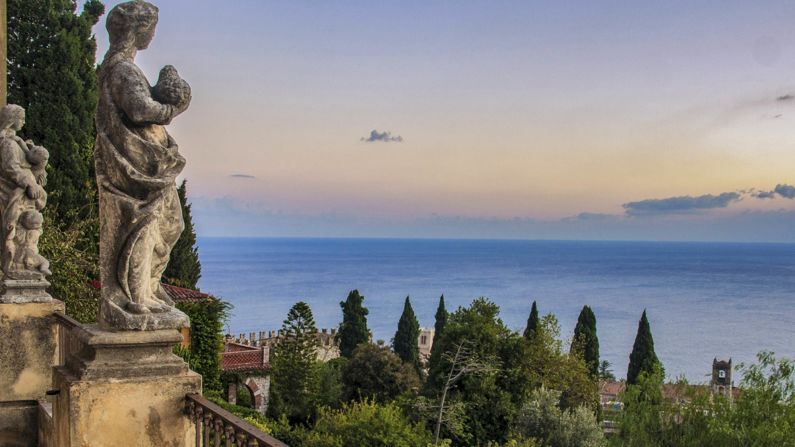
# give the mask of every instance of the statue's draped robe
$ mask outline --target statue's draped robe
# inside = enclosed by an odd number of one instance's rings
[[[159,103],[152,99],[150,85],[141,70],[130,60],[120,55],[106,57],[99,72],[100,94],[97,117],[97,139],[95,149],[95,157],[100,203],[100,259],[104,306],[116,307],[112,312],[128,312],[130,302],[154,309],[160,306],[173,304],[160,285],[161,276],[167,265],[171,251],[184,227],[175,181],[185,164],[185,159],[179,154],[177,145],[164,128],[176,114],[173,106]]]

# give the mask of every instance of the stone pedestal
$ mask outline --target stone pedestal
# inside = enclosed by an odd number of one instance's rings
[[[55,369],[52,387],[59,390],[53,405],[54,434],[55,444],[62,447],[107,447],[123,445],[146,446],[192,446],[195,441],[195,431],[189,419],[183,413],[186,393],[201,393],[201,377],[188,369],[184,361],[172,353],[172,347],[181,342],[181,334],[175,330],[109,332],[96,327],[77,326],[71,329],[68,338],[66,364]]]
[[[58,361],[57,324],[53,313],[57,311],[64,312],[64,304],[60,301],[52,300],[46,303],[0,304],[0,401],[18,401],[43,399],[52,382],[52,368]]]
[[[2,281],[5,291],[0,297],[0,303],[48,303],[55,300],[45,290],[50,286],[49,282],[43,279],[33,279],[13,280],[7,279]]]

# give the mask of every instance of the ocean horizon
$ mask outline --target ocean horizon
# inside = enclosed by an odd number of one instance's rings
[[[469,304],[475,297],[486,297],[500,306],[502,320],[510,328],[522,332],[533,300],[537,300],[540,314],[554,313],[561,324],[561,336],[567,344],[583,304],[591,306],[596,314],[601,358],[610,361],[617,377],[624,377],[640,314],[647,309],[657,352],[670,379],[682,376],[695,383],[707,382],[714,357],[750,363],[758,351],[768,350],[784,357],[795,357],[795,312],[790,311],[795,299],[795,243],[591,241],[487,239],[312,238],[233,238],[199,237],[198,244],[202,267],[201,290],[226,300],[234,306],[226,330],[233,334],[279,329],[291,305],[303,299],[311,306],[318,328],[336,328],[342,318],[339,304],[353,288],[364,294],[369,326],[375,339],[392,340],[406,295],[410,297],[421,327],[432,327],[439,296],[444,294],[448,312]]]

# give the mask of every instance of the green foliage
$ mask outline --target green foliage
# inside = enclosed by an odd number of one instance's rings
[[[369,343],[370,335],[367,325],[367,321],[368,309],[363,306],[364,297],[359,294],[358,290],[352,290],[349,294],[346,300],[340,303],[343,313],[343,319],[338,331],[337,338],[339,343],[340,353],[343,357],[350,357],[357,346],[362,343]]]
[[[641,371],[638,375],[634,384],[629,383],[621,399],[625,407],[620,419],[621,437],[621,445],[631,447],[670,445],[662,439],[664,434],[670,434],[670,430],[666,429],[671,419],[664,416],[672,409],[669,404],[663,400],[662,387],[664,376],[659,364],[655,364],[650,372]]]
[[[312,415],[314,410],[318,379],[318,367],[316,358],[319,344],[316,334],[316,329],[311,310],[305,302],[298,302],[290,310],[282,328],[286,336],[271,349],[271,382],[269,412],[273,417],[286,416],[291,423],[306,422]]]
[[[455,445],[482,445],[489,441],[506,442],[509,426],[515,407],[512,402],[512,394],[516,392],[521,395],[522,391],[510,385],[519,384],[519,388],[524,386],[521,380],[506,380],[520,374],[510,365],[503,371],[499,367],[504,356],[517,346],[511,343],[511,348],[501,349],[510,341],[512,333],[499,318],[499,306],[484,298],[478,298],[467,308],[460,308],[450,315],[441,338],[435,341],[445,353],[436,367],[429,372],[429,379],[426,387],[428,395],[433,397],[441,396],[444,385],[453,365],[453,353],[457,345],[465,344],[473,359],[480,363],[493,366],[493,370],[482,374],[464,375],[449,392],[449,400],[460,402],[464,405],[464,433],[455,438]],[[457,435],[446,431],[446,435]]]
[[[196,241],[197,240],[191,213],[191,205],[187,200],[187,191],[186,180],[183,180],[178,189],[178,195],[180,200],[182,211],[182,215],[185,227],[171,252],[169,262],[163,274],[163,281],[173,285],[192,289],[196,289],[198,281],[201,276],[201,267]]]
[[[223,325],[228,316],[231,305],[214,297],[191,303],[179,303],[175,306],[189,317],[191,326],[190,331],[191,342],[190,347],[190,359],[189,366],[203,377],[203,386],[205,390],[213,390],[220,391],[222,387],[220,360],[220,353],[223,348]]]
[[[586,305],[582,309],[575,327],[573,340],[571,345],[570,352],[577,353],[582,357],[593,378],[599,378],[599,342],[597,334],[596,318],[590,307]]]
[[[429,445],[431,441],[430,433],[421,424],[411,423],[396,404],[378,404],[374,402],[365,400],[344,405],[340,410],[327,409],[321,410],[318,420],[302,446],[307,447],[333,447],[356,446],[379,447],[420,447]]]
[[[320,364],[318,375],[318,386],[317,405],[333,408],[339,408],[343,400],[343,373],[349,360],[343,357],[339,357]]]
[[[447,322],[449,315],[445,307],[444,295],[441,295],[435,316],[434,335],[434,340],[439,340],[441,337]],[[442,353],[439,347],[440,343],[434,342],[431,347],[430,356],[428,360],[428,370],[437,368]]]
[[[539,321],[530,340],[506,328],[499,318],[499,307],[487,300],[480,297],[467,308],[460,308],[450,316],[442,336],[435,341],[446,354],[429,372],[426,395],[430,397],[440,396],[452,364],[451,352],[454,346],[465,343],[473,356],[482,364],[494,366],[491,372],[466,376],[449,391],[450,403],[460,403],[464,409],[463,433],[457,433],[445,425],[444,435],[453,438],[454,445],[484,445],[488,442],[505,443],[510,442],[510,430],[515,419],[532,391],[540,387],[562,391],[559,404],[564,408],[586,407],[591,411],[596,408],[598,400],[597,387],[582,359],[577,355],[571,355],[563,351],[559,326],[554,316],[548,315]]]
[[[104,5],[98,0],[86,1],[82,14],[76,15],[76,2],[72,0],[8,0],[8,102],[24,107],[27,112],[27,124],[20,133],[23,138],[32,140],[48,149],[50,154],[48,172],[48,209],[53,210],[53,223],[65,229],[84,219],[89,219],[94,225],[85,236],[93,235],[96,243],[98,233],[96,200],[97,196],[94,174],[93,151],[95,137],[94,118],[98,97],[95,63],[96,59],[96,45],[92,29],[104,12]]]
[[[560,339],[560,326],[554,315],[548,314],[541,319],[535,331],[535,335],[528,344],[528,349],[525,355],[527,378],[533,385],[533,389],[542,386],[554,390],[562,391],[562,403],[565,407],[570,408],[585,406],[591,409],[596,409],[598,402],[598,394],[597,383],[591,376],[581,356],[577,352],[565,354]]]
[[[599,365],[599,379],[606,381],[615,381],[616,379],[611,367],[612,366],[610,362],[604,359]]]
[[[534,336],[539,324],[539,315],[537,307],[536,301],[533,301],[530,314],[528,318],[527,324],[523,335],[526,339],[531,340]]]
[[[627,374],[627,384],[633,384],[637,383],[637,379],[641,372],[645,372],[650,375],[654,372],[656,365],[662,366],[659,361],[654,349],[654,343],[645,309],[638,324],[638,328],[632,351],[630,355],[630,361]]]
[[[595,447],[605,445],[605,440],[601,428],[592,411],[584,406],[580,406],[572,409],[561,409],[559,405],[561,398],[560,392],[547,389],[543,387],[534,391],[527,402],[522,406],[513,428],[513,432],[527,438],[535,438],[539,446],[552,447]]]
[[[39,242],[39,248],[42,255],[49,260],[53,274],[50,280],[52,285],[50,291],[52,296],[64,302],[66,313],[82,323],[92,323],[96,321],[99,307],[100,291],[89,285],[89,279],[97,277],[98,273],[98,260],[96,251],[82,248],[89,244],[85,241],[86,235],[96,223],[96,216],[91,220],[80,221],[69,227],[63,228],[54,223],[53,216],[49,209],[45,207],[44,214],[44,229]]]
[[[653,374],[640,373],[637,385],[627,387],[624,397],[626,407],[621,420],[622,435],[619,440],[622,445],[630,446],[691,447],[752,446],[795,446],[795,363],[788,359],[777,360],[770,351],[757,354],[757,364],[738,366],[737,371],[743,374],[739,396],[732,401],[723,396],[712,395],[706,387],[680,385],[688,403],[681,404],[664,400],[661,391],[662,373],[659,366]]]
[[[408,295],[404,303],[404,308],[398,323],[398,327],[393,340],[393,348],[395,352],[402,361],[414,367],[418,373],[421,372],[421,367],[419,357],[418,336],[419,338],[419,324],[414,313]]]
[[[76,15],[76,2],[68,0],[8,0],[8,102],[26,108],[26,124],[19,136],[46,147],[50,153],[47,184],[48,198],[43,232],[39,245],[42,255],[49,259],[53,271],[50,294],[65,302],[66,313],[84,323],[96,322],[100,292],[88,286],[88,280],[98,277],[98,229],[97,200],[93,158],[94,131],[94,115],[98,98],[95,67],[96,45],[91,29],[104,12],[104,6],[97,0],[86,1],[82,14]]]
[[[378,346],[369,343],[365,343],[358,346],[344,368],[342,376],[343,391],[342,396],[344,400],[369,400],[382,403],[390,401],[402,394],[418,388],[420,384],[417,373],[413,365],[403,363],[399,357],[387,348]]]

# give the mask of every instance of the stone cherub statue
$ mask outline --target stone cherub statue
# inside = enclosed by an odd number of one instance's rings
[[[184,227],[175,181],[185,164],[177,145],[164,126],[188,108],[191,100],[190,87],[170,65],[164,68],[156,85],[152,88],[144,74],[134,61],[137,51],[146,49],[152,40],[158,19],[158,8],[142,0],[120,3],[108,13],[106,25],[110,40],[110,47],[99,69],[100,98],[96,117],[97,135],[95,157],[100,203],[100,270],[102,286],[102,300],[99,318],[101,327],[118,330],[154,330],[187,326],[188,318],[176,308],[160,284],[162,274],[169,260],[170,253]]]
[[[52,299],[45,291],[48,284],[45,277],[51,275],[48,261],[38,252],[38,241],[42,231],[43,216],[40,211],[45,207],[47,195],[44,189],[46,182],[46,167],[49,157],[48,151],[29,140],[25,141],[16,134],[25,125],[25,109],[16,105],[6,105],[0,111],[0,214],[2,246],[0,250],[2,254],[0,265],[6,290],[1,298],[0,302],[15,302],[48,301]]]

